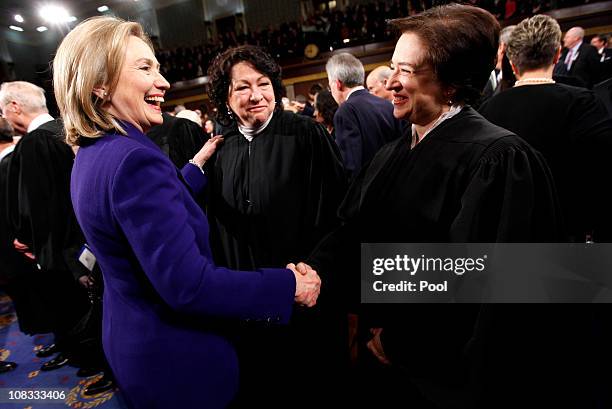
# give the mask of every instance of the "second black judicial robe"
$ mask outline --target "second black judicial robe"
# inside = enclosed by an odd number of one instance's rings
[[[89,304],[85,290],[78,285],[77,278],[88,272],[77,260],[78,252],[85,241],[74,215],[69,193],[70,177],[74,156],[72,149],[63,140],[63,124],[57,119],[46,123],[23,136],[16,146],[9,163],[7,182],[7,204],[8,222],[16,238],[30,248],[40,268],[32,287],[48,312],[46,332],[52,331],[56,333],[56,343],[58,334],[66,334],[86,312]]]
[[[326,283],[338,295],[345,294],[347,303],[361,312],[360,325],[366,328],[382,327],[382,347],[393,366],[389,368],[369,364],[363,383],[358,390],[367,392],[360,402],[364,405],[368,398],[381,407],[409,406],[420,407],[454,407],[458,408],[505,407],[505,402],[537,402],[526,398],[534,390],[554,402],[544,386],[554,372],[551,357],[570,345],[567,332],[587,336],[571,323],[572,318],[552,305],[400,304],[358,306],[360,293],[360,243],[558,242],[564,238],[559,208],[550,172],[542,156],[516,135],[487,121],[470,107],[464,107],[460,113],[440,124],[411,150],[409,138],[402,138],[383,147],[350,187],[340,209],[343,224],[320,243],[308,261],[328,279]],[[567,381],[575,382],[567,363],[567,351],[556,363],[562,368],[556,375],[568,375]],[[374,359],[366,349],[360,355],[366,360]],[[543,376],[532,384],[536,373]]]
[[[345,192],[345,175],[338,149],[322,126],[309,118],[284,111],[276,112],[267,127],[250,142],[235,128],[224,133],[224,143],[207,164],[206,170],[209,176],[207,199],[208,206],[207,213],[211,230],[211,247],[217,265],[243,270],[284,266],[288,263],[303,261],[321,238],[337,225],[337,208]],[[314,399],[322,393],[319,384],[317,393],[311,394],[300,403],[291,397],[298,385],[296,380],[316,376],[319,380],[335,372],[320,365],[332,365],[332,360],[342,361],[341,351],[345,344],[338,333],[346,329],[331,306],[336,301],[326,298],[324,284],[317,307],[310,309],[296,307],[290,328],[258,328],[256,324],[243,333],[238,346],[242,374],[241,391],[243,402],[250,406],[259,399],[267,405],[307,405],[308,399]],[[269,391],[269,385],[274,385],[274,391]],[[291,400],[283,398],[286,393]]]

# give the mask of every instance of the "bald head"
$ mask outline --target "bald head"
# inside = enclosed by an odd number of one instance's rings
[[[366,84],[369,91],[376,96],[384,99],[391,100],[393,99],[391,91],[386,90],[386,85],[387,79],[392,75],[392,71],[389,67],[385,66],[380,66],[372,70],[368,76],[366,80]]]
[[[563,46],[567,48],[573,48],[578,44],[582,43],[585,33],[583,28],[579,27],[573,27],[567,31],[563,39]]]

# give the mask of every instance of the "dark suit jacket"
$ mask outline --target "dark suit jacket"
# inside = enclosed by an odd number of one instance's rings
[[[75,160],[71,183],[72,200],[77,218],[102,270],[104,277],[103,345],[106,355],[121,388],[133,408],[219,408],[227,406],[238,388],[238,362],[233,345],[218,328],[236,320],[261,320],[287,323],[291,314],[296,280],[288,270],[267,268],[252,272],[236,271],[218,267],[214,264],[209,243],[209,227],[206,217],[191,196],[205,188],[206,178],[197,167],[187,163],[180,173],[164,154],[148,137],[131,125],[125,124],[127,136],[111,133],[91,140],[89,144],[80,148]]]
[[[612,78],[612,48],[607,48],[603,50],[604,57],[602,62],[601,59],[602,55],[600,53],[599,55],[601,67],[601,81],[604,81],[608,79]]]
[[[554,70],[555,76],[568,76],[577,78],[581,81],[581,85],[590,89],[601,79],[602,74],[602,70],[600,62],[600,57],[595,48],[589,44],[583,43],[578,50],[578,55],[573,62],[569,71],[566,68],[565,63],[565,59],[570,49],[564,48],[561,57]],[[560,81],[565,83],[567,81]]]
[[[383,145],[402,136],[402,125],[393,115],[393,106],[389,101],[375,96],[364,89],[353,92],[345,102],[341,104],[334,116],[334,127],[336,135],[336,142],[339,147],[345,166],[351,177],[355,176],[364,164],[368,162]]]

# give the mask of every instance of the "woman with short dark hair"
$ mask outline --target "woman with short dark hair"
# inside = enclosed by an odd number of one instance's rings
[[[404,34],[409,33],[416,35],[424,48],[419,56],[420,61],[411,61],[411,63],[421,64],[430,68],[437,81],[445,90],[445,103],[449,101],[458,104],[467,104],[477,101],[491,71],[485,72],[496,61],[497,49],[500,27],[496,19],[483,9],[462,7],[457,4],[433,8],[413,17],[394,20],[390,22],[391,27]]]
[[[554,189],[544,159],[514,133],[489,123],[468,105],[478,97],[495,65],[499,24],[491,14],[476,7],[455,4],[433,8],[415,16],[391,21],[391,25],[402,32],[392,56],[392,73],[385,86],[393,93],[394,117],[410,121],[413,130],[410,134],[384,146],[352,184],[340,210],[343,225],[318,246],[318,251],[308,260],[322,271],[343,272],[343,285],[348,285],[350,274],[360,270],[360,243],[470,243],[555,241],[559,231]],[[499,358],[481,347],[488,335],[488,315],[478,324],[480,305],[460,305],[394,304],[373,309],[362,306],[359,326],[374,336],[366,345],[381,364],[370,365],[360,390],[377,394],[368,396],[380,407],[399,406],[396,388],[402,387],[401,406],[420,408],[446,407],[461,408],[503,407],[484,400],[483,390],[489,393],[480,359]],[[356,277],[352,282],[352,304],[359,305],[359,281]]]

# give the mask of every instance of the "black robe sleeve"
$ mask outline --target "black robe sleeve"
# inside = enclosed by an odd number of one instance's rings
[[[308,145],[311,152],[309,163],[309,187],[310,200],[317,205],[312,207],[314,214],[312,219],[314,229],[308,249],[312,249],[322,237],[339,224],[337,209],[345,194],[347,186],[345,171],[341,159],[340,151],[327,132],[321,124],[311,127],[310,141]]]
[[[561,216],[552,177],[544,159],[539,153],[515,137],[508,137],[500,140],[488,149],[479,161],[461,199],[460,210],[452,223],[449,236],[451,242],[556,242],[564,239]]]

